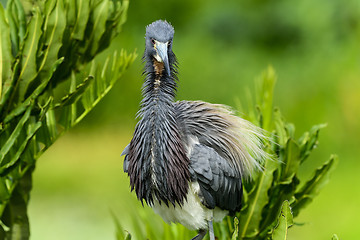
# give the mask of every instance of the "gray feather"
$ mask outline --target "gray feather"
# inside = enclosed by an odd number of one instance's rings
[[[239,211],[241,207],[242,185],[240,172],[235,169],[213,149],[204,145],[197,144],[193,146],[192,153],[190,157],[190,166],[195,175],[194,178],[198,181],[204,205],[210,208],[220,207],[219,208],[233,212]]]
[[[124,172],[128,173],[126,172],[128,172],[129,160],[128,162],[129,146],[131,144],[128,144],[125,148],[121,154],[121,156],[125,155],[123,164],[123,168]]]
[[[191,136],[197,137],[200,143],[213,149],[228,162],[231,166],[239,171],[243,177],[250,176],[255,169],[261,169],[261,162],[265,159],[270,157],[263,149],[262,143],[265,138],[262,130],[249,122],[241,118],[234,115],[226,106],[198,101],[180,101],[175,103],[175,109],[178,115],[178,122],[181,127],[183,135],[185,139]]]
[[[129,145],[131,144],[128,144],[124,149],[120,156],[127,155],[129,152]]]

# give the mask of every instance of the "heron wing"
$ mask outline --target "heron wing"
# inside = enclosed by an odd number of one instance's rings
[[[240,211],[241,207],[242,191],[242,182],[240,173],[234,168],[230,166],[229,162],[219,155],[213,148],[199,144],[195,144],[192,149],[190,157],[190,167],[192,171],[192,176],[193,180],[197,181],[200,187],[200,193],[199,195],[202,199],[205,206],[212,209],[218,207],[221,209],[230,211],[230,213]]]
[[[267,138],[262,134],[262,130],[246,120],[234,115],[228,106],[216,104],[212,104],[200,101],[180,101],[175,103],[175,109],[177,113],[178,124],[183,135],[184,142],[189,142],[189,137],[195,136],[198,139],[199,143],[212,148],[232,166],[238,170],[243,177],[249,176],[255,169],[261,169],[260,164],[264,159],[268,157],[262,148],[263,139]]]

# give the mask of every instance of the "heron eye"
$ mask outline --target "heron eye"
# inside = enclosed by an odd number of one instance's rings
[[[151,42],[154,46],[155,44],[155,39],[151,38]]]

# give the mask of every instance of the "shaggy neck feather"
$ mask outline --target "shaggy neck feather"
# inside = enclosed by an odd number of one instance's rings
[[[171,64],[171,77],[166,74],[161,63],[152,60],[147,62],[144,73],[145,75],[145,81],[143,87],[143,98],[139,115],[140,119],[135,132],[133,140],[130,145],[131,156],[129,162],[129,169],[130,183],[140,200],[145,200],[148,204],[152,205],[154,201],[163,202],[168,206],[168,201],[174,205],[177,203],[182,205],[188,190],[188,183],[190,178],[189,167],[189,161],[185,153],[177,122],[173,103],[176,91],[176,71],[173,64]]]

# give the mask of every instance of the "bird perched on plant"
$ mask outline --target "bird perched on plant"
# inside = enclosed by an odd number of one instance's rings
[[[228,214],[232,214],[241,210],[242,192],[242,179],[247,177],[255,170],[260,168],[260,162],[268,156],[262,149],[262,141],[264,137],[262,130],[245,120],[234,115],[228,107],[221,105],[198,101],[174,101],[177,87],[177,60],[172,50],[174,33],[174,28],[167,21],[157,20],[146,27],[144,60],[145,64],[144,71],[145,78],[142,91],[143,98],[138,115],[140,119],[137,125],[131,142],[124,150],[122,155],[126,155],[124,161],[124,171],[129,175],[131,190],[135,190],[137,197],[143,204],[143,200],[167,222],[177,222],[192,230],[198,230],[198,235],[192,238],[198,240],[203,239],[209,229],[210,239],[215,239],[212,222],[221,220]]]

